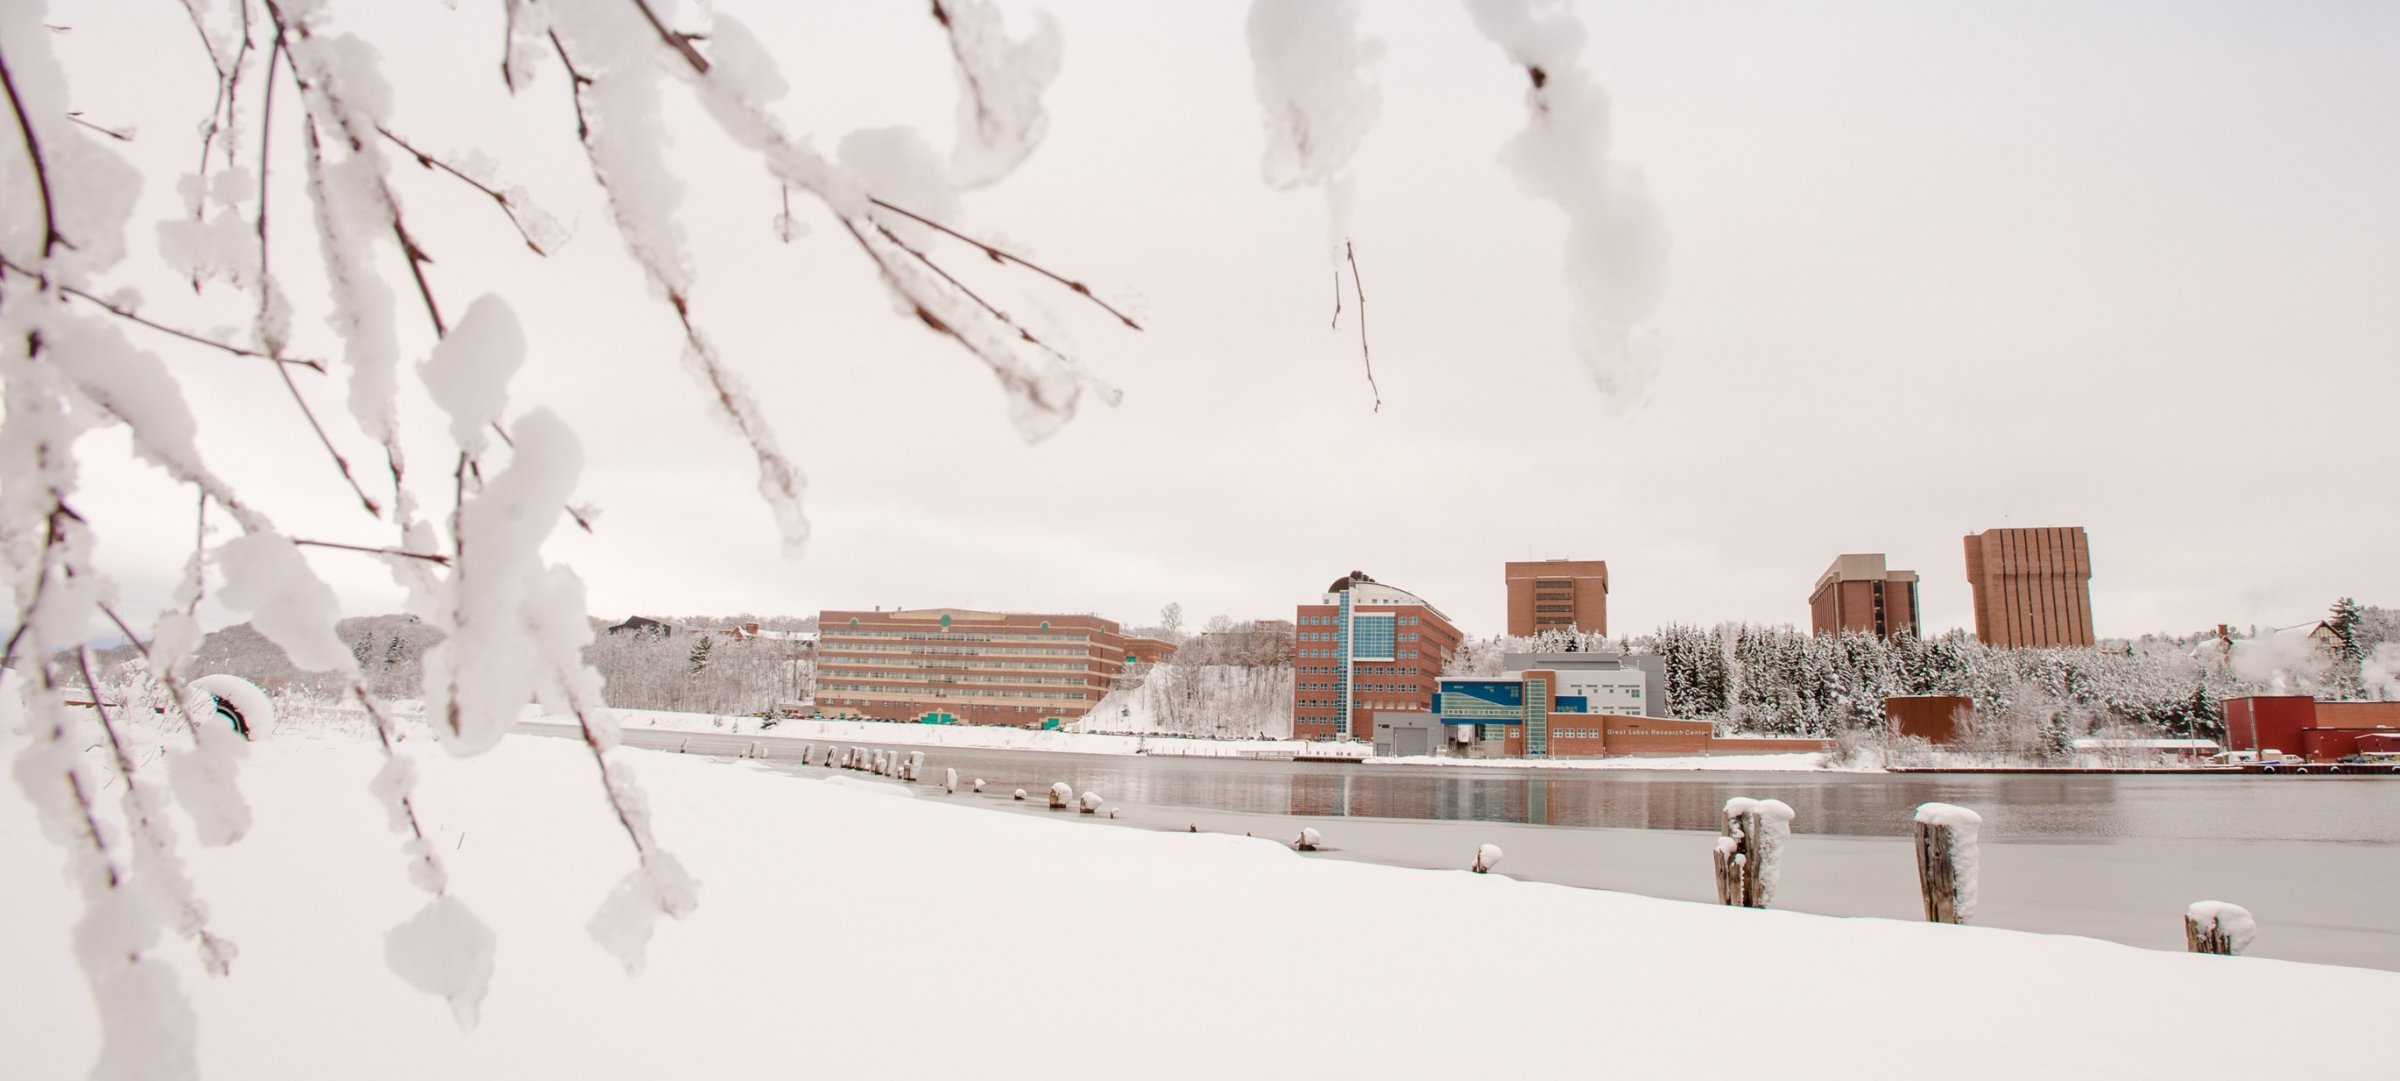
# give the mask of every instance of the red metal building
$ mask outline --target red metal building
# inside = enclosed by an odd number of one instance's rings
[[[2226,749],[2254,751],[2272,750],[2303,757],[2312,762],[2329,762],[2381,746],[2385,737],[2400,737],[2400,702],[2320,702],[2308,696],[2286,695],[2231,698],[2225,704]]]

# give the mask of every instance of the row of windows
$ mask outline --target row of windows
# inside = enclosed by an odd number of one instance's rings
[[[1026,640],[1091,641],[1091,635],[1087,633],[1000,632],[944,631],[893,631],[841,629],[823,633],[823,640],[829,640],[857,637],[894,638],[914,640],[973,641],[1013,641]]]
[[[819,685],[819,691],[837,691],[855,693],[876,693],[916,697],[949,697],[955,693],[962,697],[1032,698],[1081,701],[1090,699],[1090,694],[1082,691],[1012,690],[977,688],[965,692],[946,692],[942,690],[911,686],[864,683],[830,683]]]
[[[887,704],[873,701],[836,698],[819,699],[820,705],[829,706],[853,706],[860,707]],[[1006,707],[1018,713],[1023,713],[1029,710],[1039,710],[1043,707],[1031,707],[1020,704]],[[820,719],[828,719],[824,715],[820,714]]]
[[[1300,624],[1306,626],[1339,626],[1339,616],[1302,616],[1298,619]],[[1399,624],[1406,625],[1416,625],[1421,622],[1419,616],[1402,614],[1394,617]]]
[[[1572,604],[1561,604],[1557,605],[1537,604],[1534,610],[1538,613],[1570,613],[1574,610]]]
[[[914,676],[903,673],[879,672],[849,673],[854,678],[912,679],[920,683],[945,685],[960,684],[995,684],[1047,686],[1084,686],[1093,684],[1094,679],[1074,677],[1018,675],[936,675]]]
[[[1564,739],[1593,739],[1602,738],[1601,729],[1555,729],[1550,732],[1553,737]]]
[[[833,668],[821,669],[825,674],[844,675],[898,674],[910,671],[984,671],[988,672],[1045,671],[1090,671],[1090,664],[1070,662],[935,660],[909,662],[891,658],[846,657],[829,659],[837,663],[856,665],[876,665],[874,669],[862,671]]]
[[[988,646],[956,645],[924,645],[893,643],[844,643],[824,649],[827,656],[861,652],[881,652],[913,655],[955,655],[978,656],[1024,655],[1091,656],[1092,647],[1074,648],[1048,647],[1005,643]]]

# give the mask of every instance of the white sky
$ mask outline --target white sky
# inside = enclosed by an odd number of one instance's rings
[[[967,198],[964,222],[1134,306],[1150,330],[1135,336],[1061,293],[951,248],[949,256],[1126,391],[1039,445],[1023,445],[981,365],[894,311],[863,258],[821,211],[794,245],[774,240],[775,185],[671,90],[699,276],[694,311],[755,389],[803,469],[814,536],[802,559],[784,559],[746,451],[707,414],[666,306],[648,297],[589,180],[556,64],[513,100],[498,80],[499,5],[369,4],[405,135],[427,149],[485,151],[577,235],[555,258],[535,259],[480,196],[409,166],[397,180],[448,313],[495,289],[517,305],[534,350],[513,401],[558,407],[586,438],[585,498],[605,509],[597,536],[562,533],[550,550],[584,574],[595,614],[791,613],[882,604],[1092,612],[1139,624],[1175,600],[1189,616],[1282,617],[1354,567],[1424,595],[1474,634],[1501,629],[1504,560],[1565,556],[1610,562],[1612,631],[1727,619],[1803,623],[1812,580],[1840,552],[1879,551],[1921,575],[1928,631],[1972,623],[1960,536],[1989,526],[2085,525],[2093,541],[2095,619],[2102,636],[2314,619],[2337,594],[2399,604],[2400,192],[2400,7],[2362,4],[1582,5],[1591,68],[1615,100],[1616,156],[1645,170],[1675,239],[1659,323],[1671,350],[1651,401],[1628,416],[1608,410],[1569,344],[1557,211],[1519,195],[1494,156],[1523,121],[1523,79],[1451,4],[1370,4],[1383,112],[1356,160],[1358,242],[1383,409],[1371,413],[1351,318],[1332,331],[1322,198],[1267,190],[1240,4],[1053,3],[1066,47],[1046,144],[1017,175]],[[852,128],[910,124],[947,149],[955,91],[944,41],[918,1],[875,4],[726,3],[777,52],[793,88],[782,115],[828,149]],[[57,3],[50,18],[90,119],[137,128],[148,220],[177,213],[170,177],[189,167],[212,83],[177,4]],[[295,535],[385,543],[388,528],[359,514],[267,371],[147,337],[185,375],[217,466]],[[84,441],[102,557],[135,604],[157,604],[190,544],[191,503],[102,433]],[[334,354],[298,173],[288,84],[279,91],[275,258],[301,308],[302,353]],[[355,614],[400,607],[385,572],[356,555],[312,554]],[[239,308],[133,273],[148,311],[195,326],[240,323]],[[355,460],[370,458],[328,379],[308,391]],[[409,356],[431,345],[415,296],[395,277]]]

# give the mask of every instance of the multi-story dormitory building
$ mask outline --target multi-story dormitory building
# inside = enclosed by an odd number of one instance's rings
[[[1376,711],[1430,712],[1444,663],[1460,643],[1460,634],[1443,613],[1421,598],[1355,571],[1331,583],[1318,603],[1298,605],[1296,613],[1294,735],[1300,739],[1372,738]]]
[[[1082,717],[1103,697],[1127,665],[1163,659],[1174,647],[1164,642],[1123,634],[1118,623],[1092,615],[999,613],[948,608],[895,611],[822,611],[815,696],[819,715],[907,722],[985,724],[1035,727],[1056,726]]]

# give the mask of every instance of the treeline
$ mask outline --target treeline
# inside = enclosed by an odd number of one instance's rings
[[[718,631],[698,629],[681,632],[632,631],[599,633],[584,656],[605,679],[604,700],[614,708],[754,715],[783,702],[806,700],[813,695],[814,654],[790,640],[772,637],[734,637]]]
[[[584,656],[605,678],[605,701],[617,708],[751,714],[810,696],[814,671],[813,656],[791,640],[771,637],[734,637],[724,632],[753,622],[772,632],[814,630],[815,617],[762,617],[745,614],[731,617],[675,617],[666,620],[677,632],[608,632],[608,621],[593,620],[595,639]],[[346,697],[350,688],[341,676],[297,670],[281,649],[246,622],[208,633],[194,651],[191,670],[195,674],[226,673],[246,678],[272,695],[331,701]],[[379,697],[400,700],[422,697],[424,651],[442,639],[440,633],[412,615],[397,614],[345,619],[337,625],[337,634],[350,646],[369,690]],[[96,653],[101,683],[131,692],[148,693],[149,681],[134,646],[124,644]]]
[[[1450,661],[1451,674],[1498,674],[1505,652],[1603,650],[1663,657],[1669,712],[1676,717],[1714,721],[1721,732],[1836,737],[1881,726],[1884,698],[1901,695],[1957,695],[1975,702],[1978,743],[1998,753],[2039,756],[2063,754],[2070,740],[2095,733],[2220,738],[2226,698],[2256,694],[2315,694],[2329,698],[2400,696],[2376,661],[2400,653],[2400,612],[2354,607],[2346,636],[2328,642],[2292,632],[2154,637],[2090,647],[2022,649],[1989,646],[1962,631],[1887,641],[1870,635],[1815,636],[1795,628],[1726,623],[1711,627],[1671,625],[1653,634],[1618,638],[1566,633],[1471,640]]]

